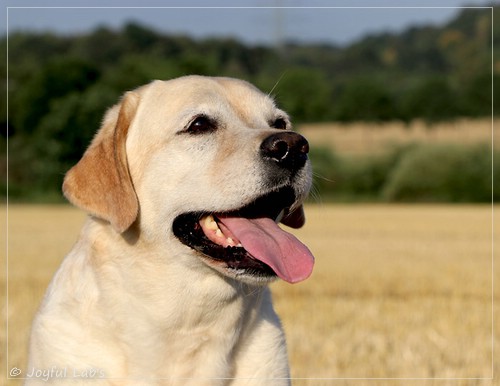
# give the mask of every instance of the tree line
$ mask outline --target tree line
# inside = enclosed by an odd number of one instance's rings
[[[492,41],[491,13],[489,9],[464,9],[451,21],[443,26],[412,27],[398,34],[385,33],[366,37],[345,47],[328,44],[303,44],[289,41],[278,49],[267,46],[246,45],[234,39],[213,38],[198,40],[185,36],[168,35],[136,23],[129,23],[119,30],[101,27],[82,35],[64,36],[51,33],[15,32],[8,36],[8,74],[5,61],[1,83],[8,97],[8,115],[5,103],[0,108],[2,152],[0,156],[2,183],[6,180],[6,139],[9,138],[9,196],[31,198],[58,191],[64,171],[78,160],[97,129],[105,109],[115,103],[122,93],[154,79],[167,79],[187,74],[220,75],[247,79],[266,92],[272,92],[280,106],[289,111],[296,122],[339,121],[383,121],[423,119],[429,123],[461,117],[479,117],[492,115],[492,80],[498,90],[500,62],[497,49],[492,59],[491,44],[500,42],[498,28]],[[6,35],[0,41],[5,53],[7,46]],[[496,101],[493,112],[496,116],[500,110]],[[492,60],[496,71],[490,73]]]

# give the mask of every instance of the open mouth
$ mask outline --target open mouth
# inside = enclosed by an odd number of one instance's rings
[[[311,273],[314,259],[307,247],[291,234],[281,229],[277,224],[283,217],[288,215],[291,207],[295,201],[294,189],[288,186],[264,195],[247,205],[234,211],[224,212],[194,212],[182,214],[175,219],[173,225],[173,231],[175,235],[182,243],[203,254],[207,263],[236,277],[251,277],[262,280],[270,280],[278,276],[289,282],[296,282],[306,279]]]

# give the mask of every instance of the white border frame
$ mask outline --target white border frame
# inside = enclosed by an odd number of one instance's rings
[[[199,7],[193,6],[148,6],[140,7],[130,6],[126,7],[114,6],[36,6],[32,7],[24,6],[6,6],[6,43],[7,49],[6,62],[7,74],[6,91],[7,123],[9,119],[9,41],[9,9],[16,9],[243,9],[332,9],[491,9],[491,15],[491,103],[491,154],[492,160],[491,175],[492,179],[491,186],[491,207],[492,211],[491,226],[491,321],[491,377],[466,378],[416,377],[391,378],[387,377],[365,378],[361,377],[305,378],[289,378],[293,380],[491,380],[495,379],[494,374],[495,342],[494,329],[495,325],[494,308],[494,188],[494,86],[494,51],[493,47],[494,29],[494,6],[403,6],[399,7],[393,6],[315,6],[308,7],[298,6],[266,7],[255,6],[251,7],[247,6],[203,6]],[[30,379],[13,375],[13,370],[20,370],[15,367],[9,369],[9,241],[9,197],[8,193],[9,169],[9,139],[7,134],[7,147],[6,152],[7,160],[6,225],[6,345],[6,367],[7,379],[11,380]],[[118,379],[116,378],[103,378],[107,379]],[[221,378],[225,379],[235,379],[233,378]]]

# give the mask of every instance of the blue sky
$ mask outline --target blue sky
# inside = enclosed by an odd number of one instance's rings
[[[197,0],[187,1],[177,0],[84,0],[0,0],[5,6],[4,31],[26,30],[51,31],[64,34],[74,34],[86,32],[102,25],[118,29],[126,22],[135,21],[162,32],[179,33],[199,38],[211,36],[230,36],[251,44],[272,44],[281,38],[304,42],[316,41],[338,44],[345,44],[371,33],[378,33],[387,31],[398,32],[412,25],[442,24],[450,20],[460,11],[459,7],[472,6],[489,6],[500,1],[474,0],[261,0],[230,1],[226,0],[207,1]]]

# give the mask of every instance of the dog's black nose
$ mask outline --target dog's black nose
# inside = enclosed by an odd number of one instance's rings
[[[261,154],[264,158],[275,162],[282,167],[292,170],[297,170],[303,167],[308,157],[309,145],[306,139],[300,135],[294,132],[285,132],[281,133],[272,134],[263,141],[260,147]]]

